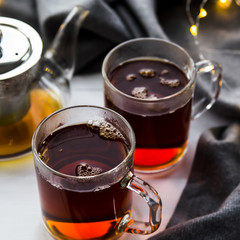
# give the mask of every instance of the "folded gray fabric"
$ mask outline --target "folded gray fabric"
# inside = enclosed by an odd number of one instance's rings
[[[86,66],[93,65],[92,61],[97,59],[98,57],[102,57],[101,60],[109,50],[119,43],[132,38],[148,36],[153,37],[167,38],[162,29],[158,23],[155,12],[154,1],[144,0],[139,1],[135,0],[128,1],[122,0],[121,1],[115,0],[67,0],[69,1],[61,0],[37,0],[37,6],[40,24],[46,44],[52,40],[59,26],[68,12],[69,12],[74,5],[80,5],[90,11],[90,13],[84,23],[79,35],[79,42],[77,52],[77,71]]]
[[[39,26],[38,21],[35,4],[35,0],[20,0],[22,1],[16,0],[5,0],[1,2],[0,7],[0,16],[8,17],[18,19],[22,21],[27,23],[33,27],[37,30],[39,30]]]
[[[154,240],[169,240],[173,239],[184,240],[192,239],[197,240],[238,240],[240,235],[240,157],[240,125],[236,124],[229,127],[212,129],[204,133],[201,137],[198,144],[196,155],[190,177],[181,197],[174,214],[166,230],[159,234],[149,239]]]

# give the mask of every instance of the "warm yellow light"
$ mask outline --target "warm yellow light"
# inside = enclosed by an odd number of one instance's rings
[[[235,0],[236,3],[239,7],[240,5],[240,0]]]
[[[196,36],[197,34],[197,26],[195,25],[193,25],[190,27],[190,31],[193,36]]]
[[[207,11],[203,8],[200,9],[199,18],[203,18],[207,16]]]
[[[219,0],[218,2],[219,6],[221,6],[223,8],[227,8],[231,5],[232,1],[233,0]]]

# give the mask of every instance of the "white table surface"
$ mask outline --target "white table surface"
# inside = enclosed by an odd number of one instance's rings
[[[36,180],[34,171],[32,155],[28,159],[19,161],[19,160],[7,162],[0,162],[0,239],[5,240],[48,240],[52,239],[42,225],[40,205]],[[162,214],[162,222],[160,228],[155,234],[165,229],[168,222],[173,213],[177,203],[188,179],[194,156],[197,142],[201,133],[206,129],[216,126],[224,125],[227,121],[216,116],[209,111],[196,120],[192,121],[190,129],[190,137],[188,151],[180,165],[172,172],[166,175],[161,176],[158,174],[141,174],[137,173],[135,174],[145,180],[155,188],[161,197],[163,205]],[[79,76],[74,78],[71,83],[71,87],[72,95],[70,105],[93,105],[104,106],[103,95],[103,83],[100,73],[95,74],[88,74]],[[148,217],[148,210],[146,206],[138,196],[134,200],[134,217],[140,220]],[[150,236],[143,236],[128,234],[124,234],[121,239],[146,239]]]

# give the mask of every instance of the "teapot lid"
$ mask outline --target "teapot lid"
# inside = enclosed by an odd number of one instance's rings
[[[15,19],[4,17],[0,17],[0,80],[10,78],[18,75],[28,70],[36,64],[39,60],[41,56],[43,47],[42,41],[37,31],[27,24],[21,21]]]

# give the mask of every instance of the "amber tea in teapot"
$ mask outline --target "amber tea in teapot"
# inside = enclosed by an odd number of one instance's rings
[[[63,106],[59,99],[55,98],[49,93],[42,89],[33,89],[30,93],[30,97],[31,105],[29,110],[27,114],[23,118],[16,122],[11,124],[0,125],[0,159],[5,158],[14,157],[20,154],[28,153],[31,149],[31,141],[34,130],[41,120],[53,112],[59,109]]]

